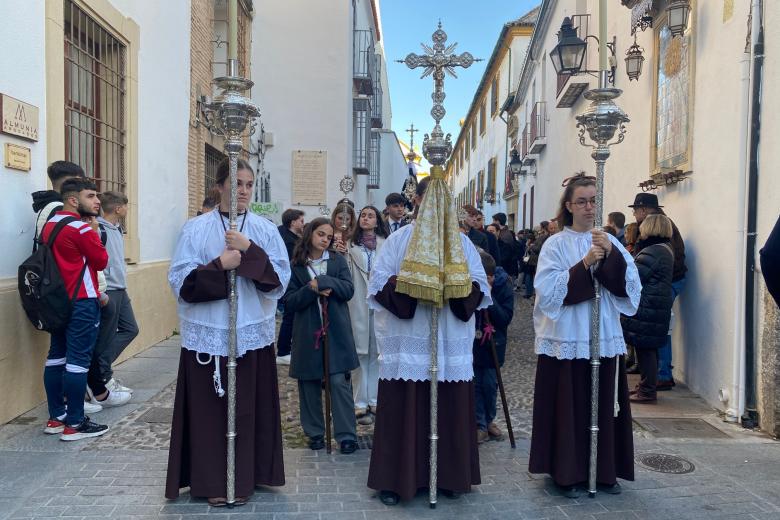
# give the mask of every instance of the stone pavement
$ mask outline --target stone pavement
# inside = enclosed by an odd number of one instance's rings
[[[623,482],[624,493],[571,500],[558,495],[544,476],[527,474],[534,366],[529,302],[518,297],[516,318],[510,331],[511,343],[504,372],[512,418],[518,440],[516,451],[506,442],[489,442],[480,447],[482,484],[459,500],[441,499],[437,510],[430,510],[422,493],[410,503],[390,508],[382,505],[365,485],[370,452],[367,448],[346,456],[307,451],[297,420],[297,398],[293,381],[286,377],[286,367],[279,367],[285,447],[286,486],[276,489],[259,489],[247,505],[232,510],[210,508],[203,500],[190,498],[185,492],[176,502],[163,499],[170,415],[175,382],[179,345],[176,337],[166,340],[117,367],[117,375],[136,391],[130,405],[104,411],[94,417],[112,426],[112,432],[98,439],[67,444],[40,432],[47,413],[43,405],[0,427],[0,518],[184,518],[218,515],[222,518],[297,519],[371,519],[440,518],[511,519],[515,518],[664,519],[732,518],[761,520],[780,519],[780,444],[762,435],[723,422],[718,415],[682,386],[661,395],[662,403],[655,408],[635,407],[637,471],[636,482]],[[370,427],[361,428],[361,445],[370,447]]]

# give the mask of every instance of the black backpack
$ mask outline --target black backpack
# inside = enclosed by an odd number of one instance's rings
[[[33,254],[29,257],[19,266],[18,275],[18,288],[22,305],[29,319],[36,329],[53,333],[59,332],[65,329],[70,319],[73,304],[78,294],[86,268],[86,262],[76,285],[73,295],[68,294],[53,254],[52,248],[55,240],[61,230],[70,223],[77,220],[75,217],[66,217],[56,224],[47,242],[38,241],[38,246]]]

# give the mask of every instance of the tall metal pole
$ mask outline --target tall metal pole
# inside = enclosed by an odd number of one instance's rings
[[[253,82],[237,75],[236,45],[231,45],[227,76],[218,78],[213,81],[221,91],[215,98],[213,102],[205,104],[203,108],[210,132],[225,139],[224,149],[229,161],[230,200],[229,217],[229,226],[231,230],[237,230],[237,168],[238,156],[243,148],[242,139],[251,120],[259,116],[259,108],[242,94],[253,86]],[[235,463],[236,417],[237,319],[236,271],[231,269],[228,273],[229,290],[228,303],[228,320],[227,403],[226,464],[226,501],[229,508],[235,506]],[[236,9],[231,9],[231,24],[236,25]],[[254,126],[250,125],[249,135],[254,132]]]
[[[433,47],[421,44],[426,53],[421,56],[410,52],[402,62],[411,69],[422,67],[424,71],[421,78],[431,75],[434,80],[433,107],[430,113],[435,121],[435,125],[430,135],[425,134],[423,145],[423,155],[432,166],[431,174],[434,179],[438,175],[443,175],[443,164],[453,151],[449,133],[446,138],[439,124],[446,113],[443,103],[446,96],[443,89],[445,73],[456,77],[454,67],[468,68],[477,60],[468,51],[458,55],[453,53],[457,44],[446,46],[447,34],[443,31],[439,22],[437,30],[432,35]],[[437,501],[437,456],[438,434],[438,402],[437,398],[438,372],[438,331],[439,309],[433,304],[432,311],[431,350],[430,355],[430,432],[429,477],[429,503],[431,508],[435,508]],[[414,152],[410,149],[408,157],[412,156]]]

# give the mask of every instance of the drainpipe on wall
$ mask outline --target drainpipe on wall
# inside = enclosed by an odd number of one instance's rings
[[[757,379],[755,319],[755,284],[757,211],[761,118],[761,97],[764,56],[764,39],[761,0],[752,0],[751,10],[752,22],[751,35],[752,59],[750,125],[747,207],[747,230],[745,255],[746,259],[745,282],[745,410],[741,420],[744,428],[753,428],[758,426],[757,395]]]

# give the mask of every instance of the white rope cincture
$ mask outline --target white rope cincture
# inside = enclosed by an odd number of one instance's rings
[[[225,397],[225,391],[222,386],[220,367],[219,362],[220,356],[216,356],[209,354],[204,354],[209,358],[205,361],[201,361],[200,356],[202,353],[198,352],[196,355],[196,361],[201,365],[205,366],[211,363],[212,359],[214,360],[215,368],[214,372],[212,377],[215,391],[219,397]]]

